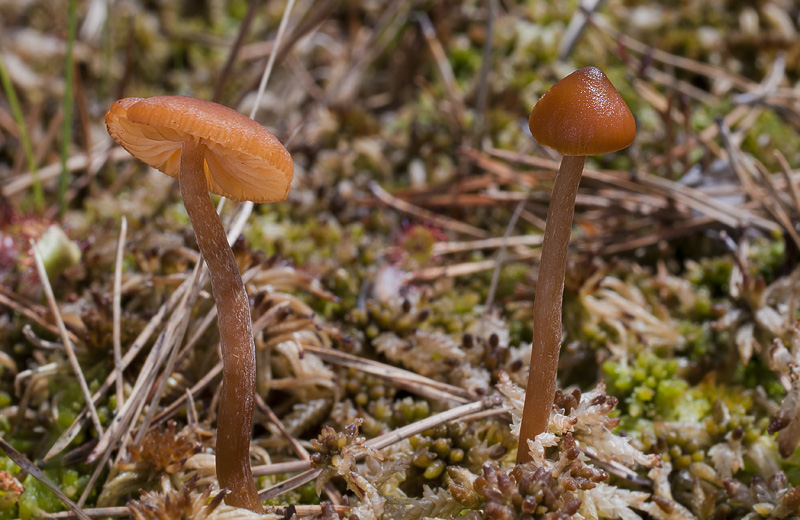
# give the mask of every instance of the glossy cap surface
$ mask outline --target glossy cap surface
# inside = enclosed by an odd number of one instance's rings
[[[115,102],[105,115],[109,135],[132,155],[151,166],[175,178],[179,177],[182,143],[191,139],[206,146],[204,168],[209,191],[238,201],[271,202],[283,200],[287,197],[293,176],[293,163],[290,155],[276,137],[255,121],[227,107],[208,101],[180,96],[162,96],[147,98],[126,98]]]
[[[529,119],[529,127],[534,138],[539,144],[553,148],[564,156],[594,155],[613,152],[627,147],[634,141],[636,130],[633,116],[625,102],[602,71],[594,67],[587,67],[578,70],[556,83],[540,99],[533,109]]]

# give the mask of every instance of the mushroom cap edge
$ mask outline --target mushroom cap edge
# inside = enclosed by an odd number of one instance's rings
[[[193,139],[203,143],[207,149],[204,168],[209,191],[238,201],[269,202],[286,200],[293,176],[293,162],[288,152],[275,136],[258,123],[234,110],[213,102],[182,96],[158,96],[147,98],[125,98],[115,102],[107,112],[105,118],[108,131],[112,138],[135,157],[154,168],[175,178],[179,176],[182,145],[184,141]]]

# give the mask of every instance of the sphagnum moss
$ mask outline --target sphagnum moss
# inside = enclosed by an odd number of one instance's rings
[[[388,24],[376,37],[357,85],[334,104],[322,103],[337,86],[335,71],[348,69],[361,44],[354,34],[369,36],[387,11],[385,1],[335,6],[318,33],[331,45],[295,45],[291,51],[291,73],[276,67],[275,97],[261,104],[290,133],[304,172],[294,202],[257,209],[236,262],[252,266],[247,250],[291,260],[339,297],[340,302],[303,298],[331,326],[341,326],[353,341],[333,340],[333,346],[376,358],[370,339],[390,332],[408,339],[418,330],[448,335],[471,369],[484,369],[482,385],[488,389],[507,372],[517,379],[528,370],[518,354],[532,335],[523,279],[502,269],[497,304],[508,339],[478,332],[489,275],[416,284],[430,293],[412,308],[369,304],[375,267],[396,261],[384,253],[403,243],[401,230],[427,222],[375,203],[366,187],[370,180],[424,208],[476,225],[495,238],[503,233],[511,211],[505,201],[465,210],[429,205],[426,190],[455,182],[489,181],[477,191],[459,191],[458,196],[517,197],[535,185],[519,234],[537,233],[543,207],[536,194],[546,172],[503,159],[504,150],[529,151],[530,142],[519,116],[561,69],[553,65],[564,29],[576,11],[568,3],[534,1],[495,10],[484,133],[471,136],[487,27],[483,2],[464,9],[440,2],[419,9],[431,22],[445,59],[431,60],[416,24]],[[573,285],[565,315],[570,360],[562,366],[562,383],[587,389],[606,366],[610,393],[619,399],[619,428],[632,436],[631,446],[663,457],[662,475],[637,465],[588,489],[565,490],[582,496],[581,508],[595,504],[638,516],[741,519],[747,517],[791,518],[798,507],[796,455],[781,463],[765,422],[781,400],[791,409],[784,382],[792,367],[782,364],[779,378],[766,363],[774,335],[761,325],[763,315],[796,305],[780,288],[793,266],[793,248],[781,240],[761,240],[755,227],[715,225],[684,240],[666,240],[615,259],[600,290],[654,316],[682,341],[668,341],[624,312],[600,316],[610,300],[589,309]],[[795,59],[782,60],[779,51],[792,51],[798,8],[790,2],[727,3],[724,10],[699,1],[678,10],[666,2],[606,4],[600,13],[608,23],[587,28],[568,59],[577,64],[602,63],[633,109],[641,129],[636,154],[594,161],[596,168],[649,173],[675,179],[686,172],[703,171],[701,185],[685,176],[681,185],[716,195],[717,188],[737,185],[734,173],[713,166],[717,150],[693,139],[735,111],[751,110],[745,99],[770,70],[783,70],[790,83],[799,70]],[[53,282],[81,344],[94,352],[83,367],[111,373],[106,348],[110,321],[99,311],[110,298],[108,243],[116,241],[119,214],[131,215],[132,234],[124,274],[123,311],[139,321],[132,337],[172,291],[194,258],[180,255],[187,245],[186,218],[162,184],[120,182],[131,166],[112,157],[110,166],[92,173],[90,189],[78,188],[67,216],[65,230],[83,250],[84,263]],[[245,10],[239,1],[224,9],[215,1],[206,12],[133,0],[131,16],[107,15],[108,37],[92,33],[89,22],[77,58],[89,116],[75,135],[97,135],[95,107],[120,85],[135,93],[193,92],[201,97],[210,93],[209,75],[221,69],[221,40],[233,41]],[[403,500],[391,495],[398,484],[386,484],[388,516],[463,518],[522,516],[523,509],[488,490],[502,488],[520,502],[541,493],[527,493],[501,453],[487,476],[481,467],[464,465],[492,460],[491,446],[517,447],[492,431],[508,431],[503,419],[490,418],[463,435],[464,452],[460,461],[454,436],[427,431],[414,440],[436,456],[426,468],[436,487]],[[40,432],[66,428],[84,404],[57,372],[53,387],[27,375],[62,360],[55,337],[14,309],[0,312],[0,344],[10,346],[0,357],[0,433],[36,460],[41,453]],[[274,389],[264,396],[280,418],[296,425],[308,441],[328,419],[341,431],[359,414],[369,415],[359,431],[368,437],[437,413],[438,404],[391,389],[391,384],[347,374],[324,385]],[[47,129],[60,85],[46,71],[63,69],[63,54],[47,52],[63,24],[51,2],[35,1],[3,7],[4,28],[42,46],[43,53],[5,44],[4,51],[28,67],[27,83],[16,83],[32,129]],[[680,227],[680,205],[667,198],[664,208],[635,203],[639,212],[618,214],[625,206],[589,184],[579,234],[591,250]],[[774,150],[780,150],[794,168],[800,159],[790,89],[779,88],[780,111],[768,100],[741,130],[743,153],[767,166],[771,179],[782,183]],[[25,240],[7,247],[0,245],[0,280],[27,308],[36,309],[38,284],[25,268]],[[209,496],[187,486],[173,493],[152,490],[138,501],[154,503],[160,513],[222,515],[205,507]],[[216,348],[214,338],[203,337],[172,380],[192,382],[207,371]],[[36,507],[59,509],[43,495],[29,477],[24,500],[6,494],[0,517],[25,517]],[[246,45],[222,92],[229,101],[242,96],[259,46]],[[744,298],[731,294],[738,265],[722,245],[719,229],[727,230],[746,261],[744,272],[765,285],[752,284]],[[16,181],[17,141],[12,130],[0,142],[4,194]],[[469,262],[494,258],[491,250],[436,259],[425,247],[408,247],[416,264]],[[72,473],[48,473],[70,495],[91,470],[77,465]],[[17,191],[0,202],[0,227],[8,224],[7,210],[32,206],[27,193]],[[642,50],[653,47],[710,68],[710,75],[659,61],[666,55]],[[553,403],[568,416],[586,403],[569,386]],[[255,431],[275,461],[295,456],[260,427]],[[620,231],[610,242],[598,225],[609,201]],[[312,483],[283,497],[285,503],[310,504],[318,500]],[[719,474],[741,449],[745,466],[724,480]],[[194,396],[201,423],[213,391]],[[279,4],[268,9],[262,32],[276,27]],[[16,408],[30,383],[31,403],[16,422]],[[650,493],[645,477],[671,492],[673,500]],[[758,345],[750,355],[742,339],[752,324]],[[551,458],[570,449],[564,437],[545,452]],[[774,422],[778,437],[788,433],[791,414]],[[555,496],[553,481],[523,473]],[[559,514],[536,502],[535,519]],[[657,72],[672,82],[667,89],[649,81]],[[735,206],[746,213],[759,202],[742,198]],[[437,75],[449,65],[455,76],[452,85]],[[471,483],[484,478],[487,496],[477,494]],[[81,432],[69,449],[85,444],[92,433]],[[113,418],[115,396],[99,405]],[[76,159],[88,143],[68,143]],[[787,354],[792,357],[792,337],[782,337]],[[356,379],[359,389],[336,401]],[[757,295],[767,295],[767,306],[753,306]],[[653,99],[667,103],[668,111],[654,109]],[[128,55],[128,62],[116,64],[107,58]],[[286,384],[294,374],[285,371],[277,384]],[[193,320],[208,310],[207,302],[196,309]],[[395,267],[412,269],[406,255]],[[311,81],[296,88],[305,69]],[[670,217],[651,221],[653,209]],[[462,488],[440,486],[447,477]],[[30,323],[36,338],[21,334]],[[780,202],[793,219],[797,209]],[[363,505],[349,493],[351,508]],[[448,231],[446,240],[466,239]],[[320,508],[326,520],[337,513]],[[403,442],[395,450],[413,453]],[[509,166],[515,178],[502,178]]]

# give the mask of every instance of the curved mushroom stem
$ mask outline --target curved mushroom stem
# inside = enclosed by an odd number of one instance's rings
[[[534,304],[533,339],[529,375],[527,383],[517,456],[517,464],[531,461],[528,440],[547,430],[555,393],[558,364],[562,333],[562,302],[569,242],[577,191],[585,161],[585,156],[564,156],[554,183],[543,237],[539,271]]]
[[[217,307],[221,354],[223,363],[223,380],[219,404],[216,449],[216,469],[220,486],[229,489],[230,493],[225,499],[227,504],[257,512],[263,511],[252,476],[249,457],[255,389],[255,350],[252,332],[249,302],[235,258],[218,215],[209,195],[204,169],[204,144],[193,141],[183,143],[179,181],[182,199],[195,232],[200,251],[208,266],[212,285],[212,291]]]

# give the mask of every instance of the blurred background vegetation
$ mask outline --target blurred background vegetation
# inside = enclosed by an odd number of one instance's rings
[[[797,355],[800,132],[800,5],[792,1],[710,1],[297,0],[289,12],[285,37],[275,42],[286,1],[6,0],[0,1],[0,188],[0,434],[33,461],[40,461],[84,409],[84,400],[66,359],[32,259],[30,243],[37,243],[91,392],[113,372],[112,332],[119,329],[124,349],[135,340],[198,258],[176,183],[111,145],[102,117],[114,99],[182,94],[221,102],[255,118],[284,142],[295,160],[294,186],[286,202],[255,207],[235,247],[242,269],[256,272],[250,286],[256,320],[282,301],[290,301],[299,343],[332,345],[381,364],[399,366],[479,396],[489,393],[504,372],[524,387],[539,238],[558,157],[531,139],[526,120],[539,95],[576,67],[601,67],[631,107],[639,129],[633,147],[590,159],[578,199],[567,286],[560,386],[587,390],[602,380],[618,401],[620,426],[644,453],[657,453],[671,465],[667,474],[672,496],[646,488],[691,516],[648,515],[666,518],[791,518],[778,507],[799,485]],[[260,395],[307,447],[325,423],[341,431],[357,416],[365,419],[361,433],[371,438],[447,409],[442,402],[334,362],[278,350],[263,333],[259,366],[276,366],[260,380]],[[423,484],[450,493],[453,467],[466,464],[476,475],[488,459],[507,466],[517,448],[505,415],[422,433],[405,450],[414,462],[405,483],[394,483],[406,498],[423,500]],[[105,505],[122,506],[140,489],[163,490],[164,468],[153,473],[137,467],[130,489],[116,480],[127,464],[153,465],[151,459],[124,460],[89,484],[95,466],[83,463],[97,433],[88,424],[44,467],[70,498],[94,507],[106,485]],[[217,362],[213,335],[199,338],[168,375],[164,404],[184,396]],[[16,518],[63,507],[4,457],[0,469],[19,476],[27,491],[0,485],[0,518]],[[194,392],[201,433],[171,434],[182,458],[188,446],[212,447],[214,386]],[[263,464],[293,459],[293,452],[262,416],[253,435]],[[112,317],[114,267],[122,217],[129,223],[123,258],[120,320]],[[118,409],[112,390],[98,401],[99,421],[107,426]],[[191,316],[190,338],[211,307],[203,296]],[[489,492],[458,504],[486,515]],[[272,53],[276,62],[260,104],[256,92]],[[124,373],[128,392],[145,362],[141,354]],[[282,503],[317,502],[311,485]],[[626,475],[611,472],[611,484],[626,488]],[[176,484],[188,481],[192,472],[182,466]],[[181,426],[193,421],[183,407],[177,418]],[[230,220],[237,208],[228,203],[222,215]],[[261,487],[279,481],[261,476]],[[325,370],[304,365],[314,358]]]

